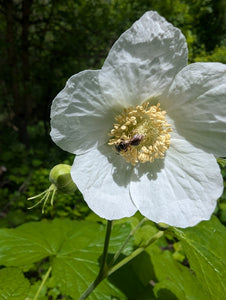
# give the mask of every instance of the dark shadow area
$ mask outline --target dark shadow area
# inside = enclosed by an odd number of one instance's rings
[[[161,289],[158,293],[157,298],[154,294],[153,289],[154,284],[158,282],[158,281],[155,275],[153,266],[149,255],[145,252],[143,252],[133,260],[111,275],[108,280],[123,292],[126,296],[128,300],[148,300],[152,299],[161,300],[179,300],[173,293],[166,289]],[[124,258],[122,254],[119,259],[120,260]]]

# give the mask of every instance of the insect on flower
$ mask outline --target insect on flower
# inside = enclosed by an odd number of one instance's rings
[[[131,139],[125,140],[122,139],[119,143],[115,145],[115,147],[117,151],[118,152],[125,151],[125,152],[127,151],[129,146],[138,146],[144,138],[145,137],[141,134],[138,134],[134,135]]]

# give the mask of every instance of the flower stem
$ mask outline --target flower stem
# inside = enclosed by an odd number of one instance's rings
[[[130,233],[120,248],[115,254],[112,260],[109,265],[109,268],[111,268],[114,264],[125,247],[126,245],[138,229],[142,226],[145,221],[147,221],[147,218],[143,218],[138,224]]]
[[[78,300],[85,300],[99,284],[104,279],[112,274],[130,261],[137,256],[146,249],[146,248],[164,235],[164,231],[159,231],[143,244],[142,247],[137,248],[133,253],[116,264],[116,265],[112,266],[129,240],[133,235],[138,228],[148,219],[144,218],[130,233],[129,235],[123,244],[114,256],[108,267],[107,264],[107,258],[109,242],[111,233],[112,225],[112,221],[108,221],[107,226],[105,238],[104,248],[102,258],[102,260],[99,272],[96,278]]]
[[[142,247],[138,248],[132,253],[128,256],[112,267],[110,269],[108,272],[107,276],[109,276],[119,269],[120,268],[126,264],[141,253],[142,252],[150,245],[156,241],[157,239],[161,238],[164,234],[164,232],[162,231],[158,231],[157,233],[148,240],[147,241]]]
[[[37,300],[42,289],[45,283],[49,276],[52,269],[52,266],[50,266],[47,271],[44,277],[38,290],[35,295],[34,299],[32,300]]]
[[[107,277],[108,272],[107,271],[107,265],[106,260],[107,262],[108,249],[110,238],[112,227],[112,221],[110,221],[108,220],[105,238],[104,246],[101,264],[99,272],[96,278],[87,289],[81,296],[79,299],[79,300],[83,300],[87,298],[91,293],[103,279]]]

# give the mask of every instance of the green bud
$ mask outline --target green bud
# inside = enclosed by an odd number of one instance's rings
[[[42,210],[43,214],[44,213],[44,209],[47,202],[50,198],[50,204],[53,205],[54,199],[56,192],[60,192],[68,194],[73,193],[74,193],[77,188],[71,177],[70,170],[71,170],[71,166],[64,164],[59,164],[57,165],[51,169],[49,176],[49,181],[50,179],[51,184],[48,189],[41,193],[35,196],[28,198],[28,200],[31,200],[41,198],[36,204],[29,208],[30,209],[34,207],[35,207],[41,203],[43,203]]]
[[[77,188],[71,177],[70,170],[71,172],[71,166],[64,164],[58,164],[50,171],[49,178],[50,182],[52,183],[56,186],[57,190],[63,193],[70,194],[70,193],[74,193]]]

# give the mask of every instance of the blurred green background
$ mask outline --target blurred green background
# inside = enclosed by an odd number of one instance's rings
[[[28,211],[27,208],[32,205],[26,199],[45,190],[49,185],[48,178],[49,170],[55,165],[62,162],[72,164],[73,156],[59,149],[51,140],[49,134],[50,129],[49,120],[51,103],[56,94],[63,88],[67,79],[72,75],[84,69],[97,69],[101,67],[108,52],[114,42],[136,19],[140,18],[145,11],[155,10],[173,24],[181,29],[187,40],[189,51],[189,62],[204,61],[217,61],[226,63],[226,0],[84,0],[0,0],[0,144],[0,227],[13,227],[28,221],[64,216],[75,219],[83,218],[90,213],[79,192],[72,196],[57,195],[54,207],[47,207],[44,217],[41,213],[41,206]],[[222,222],[226,222],[225,193],[221,199],[216,213]],[[224,168],[223,175],[226,173]]]

